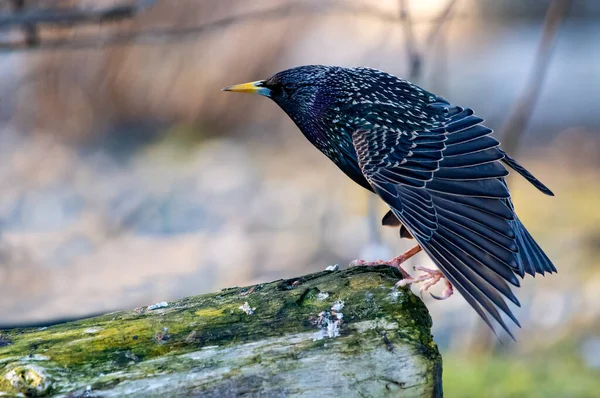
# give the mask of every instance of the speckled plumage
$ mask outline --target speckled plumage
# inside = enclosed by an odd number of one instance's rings
[[[552,195],[551,191],[499,148],[499,142],[491,136],[492,130],[481,124],[483,120],[474,115],[472,110],[452,105],[448,101],[404,80],[375,69],[311,65],[283,71],[266,80],[257,83],[290,117],[310,141],[356,183],[377,194],[390,206],[391,212],[384,217],[384,225],[400,225],[413,236],[446,277],[492,329],[490,315],[510,334],[509,329],[498,310],[506,314],[518,325],[517,320],[505,302],[505,298],[519,305],[508,284],[519,286],[519,276],[557,272],[554,266],[517,218],[504,177],[508,174],[507,165],[519,173],[545,194]]]

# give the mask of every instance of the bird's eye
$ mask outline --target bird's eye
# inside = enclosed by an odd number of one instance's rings
[[[278,83],[273,83],[268,85],[268,87],[274,95],[279,96],[284,94],[288,96],[292,94],[293,90],[294,89],[281,83],[277,82]]]
[[[283,85],[282,90],[283,88],[283,90],[287,95],[291,95],[293,93],[294,89],[294,88],[287,86]]]

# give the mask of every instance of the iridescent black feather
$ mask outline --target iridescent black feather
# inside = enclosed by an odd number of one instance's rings
[[[266,95],[275,101],[293,120],[308,139],[356,183],[377,194],[390,206],[392,212],[384,217],[383,224],[405,227],[404,236],[413,236],[443,273],[491,328],[490,315],[510,334],[510,330],[501,316],[502,311],[518,325],[517,320],[505,302],[505,298],[518,306],[519,302],[508,285],[519,286],[519,276],[557,272],[555,268],[516,216],[505,179],[508,173],[507,165],[524,177],[545,194],[552,195],[551,191],[499,148],[499,142],[491,136],[492,130],[482,125],[483,119],[474,115],[471,109],[459,107],[408,82],[381,71],[367,68],[346,68],[326,66],[304,66],[281,72],[260,84],[269,91]]]

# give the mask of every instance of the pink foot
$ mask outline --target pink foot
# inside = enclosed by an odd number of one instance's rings
[[[373,261],[367,261],[359,259],[355,260],[350,263],[350,266],[369,266],[386,265],[394,267],[400,270],[403,276],[403,280],[411,278],[410,274],[405,271],[401,266],[401,264],[422,250],[420,246],[416,246],[411,249],[400,255],[388,261],[381,260]]]
[[[410,285],[410,284],[424,282],[423,286],[420,289],[420,293],[426,292],[433,286],[443,279],[446,282],[446,286],[440,297],[431,293],[430,294],[434,299],[441,300],[449,298],[453,293],[453,286],[443,275],[440,270],[435,270],[420,266],[416,266],[415,269],[426,273],[415,278],[410,277],[397,282],[396,287],[402,287]]]
[[[385,265],[390,266],[396,268],[402,273],[403,279],[410,278],[410,274],[407,273],[400,265],[400,264],[394,261],[395,259],[388,261],[381,260],[373,261],[367,261],[358,259],[351,262],[348,266],[372,266]]]

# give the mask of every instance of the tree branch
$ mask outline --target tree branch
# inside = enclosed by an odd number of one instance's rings
[[[449,21],[452,16],[454,8],[457,3],[457,0],[449,0],[446,6],[442,11],[436,20],[436,21],[425,42],[425,50],[432,48],[436,41],[440,36],[447,21]]]
[[[409,71],[408,76],[409,80],[414,81],[418,80],[421,75],[421,70],[422,62],[421,55],[417,48],[416,40],[414,35],[412,19],[409,11],[408,0],[399,0],[400,15],[400,19],[403,25],[405,37],[406,52],[409,64]]]
[[[39,46],[31,50],[44,50],[66,49],[73,50],[95,48],[105,48],[111,46],[128,45],[132,40],[137,45],[161,44],[168,39],[178,39],[195,38],[201,35],[212,33],[239,23],[267,20],[278,20],[284,18],[298,17],[308,15],[322,16],[327,15],[358,15],[362,17],[375,19],[383,23],[398,24],[398,17],[374,7],[354,4],[344,1],[305,1],[301,0],[270,8],[222,18],[199,26],[163,28],[159,29],[144,29],[136,31],[120,32],[99,37],[96,35],[65,39],[47,39],[42,41]],[[26,50],[30,50],[23,43],[0,43],[0,52]],[[432,23],[428,20],[412,21],[412,24],[421,23]]]
[[[155,3],[156,0],[142,0],[136,3],[128,5],[119,5],[110,7],[95,9],[89,9],[73,7],[65,8],[51,8],[40,10],[33,10],[27,11],[23,6],[23,1],[19,1],[20,5],[18,13],[6,16],[0,16],[0,29],[6,29],[14,26],[49,25],[69,26],[77,24],[93,24],[102,22],[113,21],[131,18]]]
[[[558,30],[562,22],[566,19],[571,1],[569,0],[553,0],[548,9],[545,18],[542,35],[537,50],[533,66],[530,72],[529,80],[514,105],[511,113],[502,129],[503,149],[512,156],[515,156],[521,139],[533,112],[543,85],[552,56]]]
[[[21,396],[195,396],[218,397],[255,396],[387,396],[442,397],[441,357],[430,333],[431,321],[423,302],[408,290],[403,289],[392,295],[391,288],[400,276],[396,269],[384,267],[357,267],[342,271],[324,272],[242,288],[235,287],[212,293],[42,328],[17,329],[0,331],[0,395]]]

